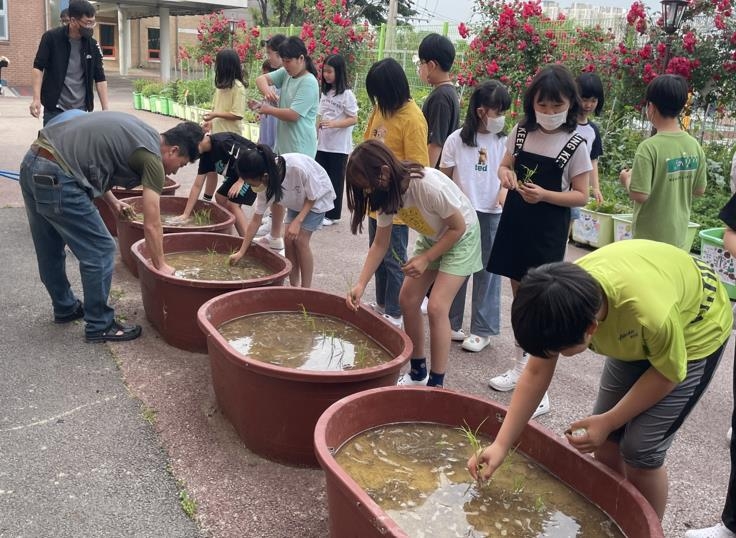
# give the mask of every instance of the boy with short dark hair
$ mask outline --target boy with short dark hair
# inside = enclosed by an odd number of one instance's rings
[[[512,306],[512,328],[520,346],[533,355],[519,379],[507,416],[493,444],[467,463],[472,476],[488,479],[501,464],[535,410],[552,380],[559,354],[569,358],[589,348],[606,357],[600,387],[592,415],[573,422],[566,433],[567,440],[580,452],[594,452],[596,459],[632,481],[662,519],[666,507],[668,483],[664,460],[675,434],[709,384],[730,336],[733,319],[728,294],[709,265],[670,245],[655,241],[632,240],[613,243],[578,259],[576,263],[556,262],[531,269],[521,282]]]
[[[655,135],[642,142],[637,149],[632,168],[623,170],[618,177],[634,202],[632,226],[633,237],[665,242],[689,251],[690,247],[686,240],[693,197],[703,195],[706,187],[706,157],[698,141],[680,128],[678,117],[687,103],[688,95],[687,81],[680,75],[665,74],[657,77],[648,84],[646,92],[646,114],[656,131]]]
[[[435,33],[426,36],[419,45],[418,52],[419,61],[418,72],[421,79],[434,88],[423,104],[422,110],[428,125],[428,149],[430,166],[438,169],[444,143],[448,136],[458,128],[460,112],[460,104],[458,95],[450,75],[455,56],[455,48],[450,39]]]

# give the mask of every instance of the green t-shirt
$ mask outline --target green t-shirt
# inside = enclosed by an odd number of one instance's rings
[[[317,150],[317,141],[316,120],[319,103],[319,85],[315,77],[309,71],[297,78],[290,77],[283,67],[268,74],[275,87],[280,88],[279,103],[279,108],[289,108],[300,114],[296,122],[282,121],[277,121],[276,145],[275,150],[279,153],[300,153],[314,158]]]
[[[689,247],[686,243],[687,229],[689,225],[693,191],[706,186],[706,161],[704,153],[697,140],[684,131],[677,132],[661,132],[643,142],[638,146],[632,168],[630,190],[649,195],[645,203],[635,203],[632,225],[633,238],[661,241],[689,251]]]
[[[730,336],[733,320],[730,302],[725,290],[711,268],[684,252],[665,243],[641,240],[617,242],[597,250],[576,261],[599,282],[608,300],[608,312],[592,339],[591,347],[594,351],[623,361],[648,360],[667,379],[679,383],[686,377],[687,361],[701,359],[716,351]]]
[[[131,169],[141,177],[141,186],[154,190],[156,193],[161,194],[165,181],[165,173],[162,162],[160,157],[155,155],[144,149],[139,148],[129,157],[128,164]]]

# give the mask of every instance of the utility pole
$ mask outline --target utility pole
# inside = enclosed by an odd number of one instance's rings
[[[389,0],[389,5],[387,21],[387,32],[385,50],[394,51],[396,47],[396,28],[397,22],[398,0]]]

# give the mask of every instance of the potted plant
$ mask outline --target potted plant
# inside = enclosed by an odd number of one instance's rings
[[[614,198],[606,198],[606,201],[599,203],[592,199],[584,208],[581,208],[581,214],[580,218],[573,221],[572,235],[573,241],[595,247],[601,247],[614,241],[614,235],[613,215],[618,214],[631,214],[631,208],[619,202]]]
[[[144,79],[137,79],[133,81],[133,99],[134,109],[138,110],[142,109],[142,92],[144,87],[148,84],[148,80]]]
[[[141,286],[142,299],[147,318],[167,343],[175,347],[189,351],[203,353],[207,351],[206,336],[200,329],[197,322],[197,310],[206,302],[216,296],[235,290],[269,286],[281,286],[292,268],[290,262],[270,249],[254,243],[248,250],[247,257],[258,261],[269,269],[270,275],[244,280],[195,280],[162,273],[152,265],[146,243],[143,238],[132,245],[131,251],[135,259]],[[164,254],[198,251],[226,255],[238,249],[242,242],[241,237],[223,234],[196,232],[165,234],[162,243]]]
[[[391,518],[345,471],[336,461],[334,454],[347,441],[364,431],[391,424],[416,422],[442,424],[457,428],[464,427],[492,438],[496,436],[508,408],[491,401],[460,393],[423,387],[388,387],[364,391],[344,398],[327,409],[317,422],[314,433],[315,453],[325,473],[329,516],[330,536],[391,537],[409,536]],[[625,535],[643,538],[663,538],[664,534],[658,517],[641,493],[628,481],[602,464],[574,449],[557,434],[532,421],[522,431],[516,450],[544,468],[562,482],[605,512],[621,529]],[[392,453],[383,456],[392,462]],[[468,475],[468,488],[473,486]]]
[[[313,289],[286,287],[272,287],[241,290],[218,296],[204,304],[198,312],[198,324],[206,334],[214,389],[219,409],[227,417],[250,450],[269,459],[297,465],[317,466],[313,438],[315,425],[319,417],[331,404],[344,397],[371,388],[395,385],[401,368],[409,359],[413,347],[408,336],[366,307],[353,311],[348,308],[344,297]],[[383,348],[391,360],[369,367],[327,371],[291,368],[253,359],[238,352],[217,329],[224,323],[251,314],[270,312],[301,312],[302,307],[307,315],[328,316],[353,326]]]

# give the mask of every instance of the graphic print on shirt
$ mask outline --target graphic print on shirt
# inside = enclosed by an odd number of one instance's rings
[[[423,235],[431,237],[437,233],[425,220],[417,207],[401,207],[396,215],[408,226]]]
[[[488,151],[486,147],[478,147],[478,161],[475,166],[475,170],[481,172],[488,172]]]

